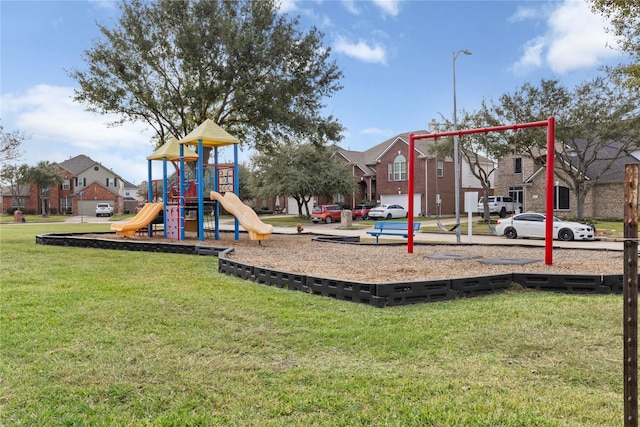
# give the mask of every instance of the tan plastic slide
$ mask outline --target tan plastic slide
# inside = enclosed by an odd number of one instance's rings
[[[273,231],[273,225],[263,223],[253,209],[246,205],[232,192],[226,192],[224,196],[217,192],[211,190],[210,195],[210,199],[219,201],[225,210],[237,218],[240,223],[249,234],[251,240],[267,240]]]
[[[116,231],[116,235],[121,236],[126,236],[130,237],[134,236],[135,232],[140,229],[148,226],[158,215],[163,208],[163,203],[146,203],[136,216],[124,222],[113,223],[110,229]]]

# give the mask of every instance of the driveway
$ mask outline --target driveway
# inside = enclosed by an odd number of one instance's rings
[[[110,217],[97,217],[94,215],[75,215],[67,218],[64,222],[71,223],[112,223],[115,221],[110,221]]]

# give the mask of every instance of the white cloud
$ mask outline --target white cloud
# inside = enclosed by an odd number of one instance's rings
[[[281,0],[279,7],[279,12],[282,13],[286,13],[291,12],[297,10],[296,0]]]
[[[356,43],[351,42],[342,37],[338,37],[333,46],[333,50],[362,61],[370,63],[377,63],[386,64],[386,53],[384,47],[378,44],[370,45],[361,40]]]
[[[513,15],[508,18],[508,22],[515,23],[520,22],[537,17],[539,12],[535,8],[529,7],[524,7],[520,6]]]
[[[399,13],[400,5],[400,0],[373,0],[374,3],[384,14],[396,17]]]
[[[342,0],[342,3],[346,10],[350,13],[354,15],[360,15],[362,11],[361,10],[357,5],[357,2],[354,0]]]
[[[564,73],[577,69],[593,67],[599,65],[605,60],[620,54],[609,47],[615,43],[613,36],[605,31],[603,20],[591,12],[586,2],[567,1],[552,14],[548,22],[550,29],[550,41],[547,56],[548,63],[555,72]]]
[[[615,38],[605,31],[605,21],[599,16],[592,13],[586,1],[566,0],[553,10],[547,10],[543,7],[535,13],[528,9],[519,10],[509,21],[515,22],[525,19],[544,17],[547,27],[545,34],[531,39],[525,44],[523,54],[513,67],[513,71],[521,73],[536,68],[547,66],[556,73],[562,74],[581,69],[596,67],[603,64],[620,53],[610,48],[615,45]]]
[[[141,124],[127,123],[121,126],[110,127],[105,123],[117,120],[115,116],[95,114],[85,111],[82,106],[72,101],[73,88],[44,85],[38,85],[21,94],[3,94],[0,103],[3,113],[3,126],[8,130],[20,130],[31,137],[22,144],[25,154],[19,161],[33,165],[42,160],[60,162],[72,157],[83,154],[111,169],[125,179],[137,183],[147,179],[147,163],[146,156],[153,152],[151,141],[152,131]],[[154,177],[161,176],[161,168],[154,169]]]
[[[540,68],[543,63],[542,53],[545,46],[544,38],[536,38],[528,41],[524,48],[524,53],[517,63],[514,64],[513,69],[516,73],[520,73],[525,72],[533,68]]]

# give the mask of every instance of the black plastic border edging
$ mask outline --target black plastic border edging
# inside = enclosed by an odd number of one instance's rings
[[[370,283],[313,276],[270,269],[228,259],[227,254],[233,252],[233,248],[141,241],[128,241],[99,238],[80,237],[87,233],[53,233],[36,236],[36,244],[91,248],[172,253],[214,256],[218,256],[218,272],[267,285],[329,297],[341,300],[368,304],[380,308],[391,306],[440,301],[488,295],[509,289],[514,282],[525,288],[543,291],[576,294],[622,294],[622,275],[571,275],[524,273],[506,273],[497,275],[468,277],[452,279],[382,283]],[[321,236],[313,240],[347,244],[359,243],[359,237],[343,237]],[[93,234],[114,235],[111,231]]]

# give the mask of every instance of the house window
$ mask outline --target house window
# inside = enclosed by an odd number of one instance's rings
[[[442,160],[438,160],[437,163],[437,176],[439,177],[443,177],[444,175],[444,163]]]
[[[390,163],[388,165],[388,181],[393,181],[393,165],[394,164]]]
[[[64,213],[71,213],[72,209],[72,198],[65,197],[60,199],[60,203],[61,211]]]
[[[522,173],[522,158],[518,157],[519,158],[514,158],[514,173]]]
[[[106,186],[109,187],[115,187],[116,185],[116,178],[106,178]]]
[[[563,186],[554,186],[554,210],[570,210],[570,204],[569,189]]]
[[[394,181],[407,181],[407,163],[406,158],[402,154],[398,154],[395,158],[393,163]]]
[[[62,185],[62,190],[70,190],[71,188],[71,183],[70,179],[64,179]]]
[[[522,186],[517,186],[515,187],[509,187],[509,195],[514,201],[519,203],[523,205],[524,207],[524,191]]]
[[[18,198],[12,197],[12,207],[18,209],[24,209],[24,199],[22,198]]]
[[[76,180],[76,187],[84,187],[86,184],[86,178],[81,178],[77,177]]]

